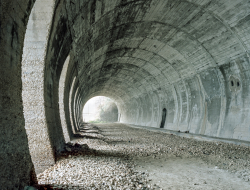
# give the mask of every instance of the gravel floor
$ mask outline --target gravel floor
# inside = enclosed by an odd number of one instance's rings
[[[142,129],[132,128],[123,124],[116,123],[112,124],[98,124],[96,128],[86,125],[82,128],[75,140],[67,144],[65,150],[58,159],[57,164],[38,175],[39,184],[51,184],[54,189],[238,189],[250,189],[250,148],[224,143],[198,141],[160,132],[152,132]],[[207,176],[200,176],[202,172]],[[214,176],[214,183],[212,180]],[[227,180],[231,181],[229,184]]]

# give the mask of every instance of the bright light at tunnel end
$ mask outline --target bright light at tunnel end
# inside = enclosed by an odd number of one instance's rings
[[[97,96],[88,100],[84,106],[83,111],[83,116],[82,114],[83,120],[84,122],[95,123],[106,123],[117,122],[118,120],[118,109],[115,102],[111,99],[107,97],[103,96]]]

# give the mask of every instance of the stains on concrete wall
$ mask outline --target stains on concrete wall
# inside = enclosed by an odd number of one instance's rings
[[[32,163],[28,145],[27,135],[25,129],[25,124],[23,112],[22,90],[21,69],[21,63],[25,32],[27,23],[27,17],[30,13],[34,3],[32,0],[25,0],[21,2],[23,3],[11,1],[0,1],[0,56],[1,60],[0,75],[0,171],[0,184],[1,188],[10,189],[23,189],[25,186],[35,182],[32,176],[34,173],[34,167]]]
[[[230,1],[218,1],[178,0],[174,1],[156,0],[137,1],[109,0],[101,1],[65,0],[55,0],[55,8],[46,9],[45,4],[53,4],[54,1],[43,1],[37,0],[37,7],[33,10],[26,34],[31,39],[24,42],[28,45],[24,48],[23,61],[23,95],[28,98],[24,101],[27,134],[31,144],[42,144],[43,150],[46,146],[49,159],[53,164],[53,155],[62,149],[64,142],[62,126],[59,114],[59,81],[65,60],[71,51],[72,55],[65,78],[64,105],[65,119],[70,139],[81,123],[82,108],[86,101],[94,96],[101,95],[114,99],[117,103],[121,122],[147,126],[151,126],[159,128],[162,120],[162,110],[166,109],[166,120],[164,128],[172,130],[225,138],[230,138],[249,141],[250,96],[249,89],[249,53],[250,49],[249,32],[250,28],[249,17],[249,4],[244,0]],[[4,113],[0,115],[4,128],[1,132],[3,137],[3,142],[7,142],[14,137],[18,136],[16,141],[24,144],[15,155],[8,154],[17,147],[15,143],[8,147],[6,143],[0,143],[7,154],[3,160],[10,159],[12,163],[19,162],[22,168],[15,179],[25,176],[23,181],[28,181],[27,171],[31,171],[32,165],[28,151],[27,139],[24,129],[24,118],[22,113],[21,86],[21,57],[26,24],[34,1],[25,1],[21,4],[10,1],[1,1],[1,56],[3,63],[1,70],[1,109]],[[26,161],[19,161],[20,155],[27,157]],[[43,132],[40,138],[32,138],[40,133],[37,129]],[[35,146],[30,146],[31,156],[33,151]],[[15,164],[11,164],[11,169],[16,168]],[[11,176],[9,170],[5,176]],[[19,184],[16,179],[12,184]],[[47,160],[39,156],[39,160]],[[41,165],[48,166],[48,162]],[[27,99],[32,95],[32,100]]]
[[[245,107],[245,106],[244,102],[248,102],[248,96],[244,93],[248,93],[248,87],[245,88],[243,87],[247,81],[245,77],[242,78],[244,72],[241,71],[242,67],[241,64],[243,63],[244,65],[244,59],[238,59],[220,67],[222,73],[225,80],[224,81],[226,91],[226,95],[227,99],[226,98],[227,105],[225,109],[225,120],[224,125],[222,129],[221,134],[226,136],[228,138],[232,138],[236,136],[240,139],[242,139],[246,140],[248,138],[243,134],[248,133],[248,126],[246,122],[248,121],[247,117],[248,107]]]
[[[72,13],[76,19],[72,20],[74,26],[81,27],[81,31],[74,31],[75,46],[81,52],[80,47],[85,47],[79,55],[83,55],[79,61],[79,74],[81,90],[81,95],[84,99],[96,93],[103,93],[116,98],[119,104],[121,98],[125,102],[121,104],[121,122],[125,122],[140,125],[159,127],[162,108],[168,109],[165,128],[173,130],[188,131],[192,133],[229,138],[233,138],[233,130],[239,131],[237,127],[229,126],[239,126],[238,122],[227,121],[229,117],[229,112],[238,110],[234,108],[229,108],[232,100],[231,96],[235,96],[234,100],[241,109],[243,105],[239,105],[242,94],[244,82],[241,75],[248,66],[244,62],[237,65],[239,71],[227,72],[222,72],[222,68],[229,62],[235,62],[244,59],[247,47],[240,38],[241,34],[238,34],[239,28],[247,28],[246,24],[242,26],[237,25],[238,22],[247,22],[244,18],[232,16],[237,12],[224,3],[219,4],[211,1],[204,4],[198,1],[176,1],[171,3],[167,1],[154,1],[138,2],[130,1],[125,3],[117,0],[111,5],[106,2],[98,3],[93,1],[84,3],[81,9],[85,11],[79,15]],[[241,6],[240,1],[231,6]],[[230,69],[235,70],[231,64]],[[232,81],[234,86],[228,84]],[[243,97],[242,102],[247,100]],[[242,115],[241,111],[237,112]],[[243,110],[247,112],[245,107]]]
[[[58,93],[59,85],[59,81],[63,66],[66,59],[69,54],[71,46],[71,35],[67,23],[67,15],[65,7],[64,1],[58,1],[55,5],[53,19],[50,34],[48,38],[48,45],[46,51],[46,55],[44,73],[44,94],[45,108],[46,120],[48,128],[51,144],[54,153],[56,154],[62,150],[64,146],[64,140],[59,111],[59,91]]]

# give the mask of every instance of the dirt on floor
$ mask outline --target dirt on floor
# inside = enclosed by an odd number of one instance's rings
[[[250,149],[242,146],[224,143],[199,141],[171,134],[167,134],[162,132],[154,132],[143,129],[133,128],[128,125],[117,123],[111,124],[99,124],[95,127],[88,125],[83,126],[76,139],[66,145],[65,150],[58,159],[56,165],[50,168],[38,176],[39,184],[51,184],[54,189],[181,189],[199,189],[246,190],[250,190]]]

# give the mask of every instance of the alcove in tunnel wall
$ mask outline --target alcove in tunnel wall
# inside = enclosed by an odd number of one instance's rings
[[[77,77],[72,87],[71,98],[72,98],[71,101],[71,106],[70,104],[71,108],[70,107],[71,111],[71,115],[73,126],[76,132],[77,131],[79,130],[79,126],[76,121],[76,112],[75,108],[76,110],[75,104],[76,106],[76,98],[77,92],[79,88],[79,82]]]
[[[114,0],[111,4],[96,1],[82,2],[75,0],[73,4],[68,3],[67,8],[69,15],[69,23],[72,23],[71,31],[74,42],[74,49],[78,54],[77,59],[80,91],[82,100],[93,95],[108,93],[110,97],[115,95],[121,99],[120,103],[121,122],[146,126],[160,127],[161,111],[164,107],[168,110],[166,118],[165,128],[178,131],[188,131],[195,134],[200,134],[209,136],[245,140],[249,139],[249,126],[245,124],[245,120],[232,122],[227,118],[228,112],[232,113],[230,119],[236,110],[232,105],[228,105],[231,94],[226,93],[229,88],[225,84],[229,77],[222,73],[222,68],[232,62],[239,62],[245,59],[247,64],[238,63],[241,71],[233,70],[232,74],[240,80],[244,80],[239,73],[248,71],[249,59],[249,39],[249,33],[245,32],[249,29],[249,14],[246,7],[250,6],[243,1],[202,1],[165,1],[161,0],[133,1],[126,1]],[[238,100],[238,115],[249,115],[249,110],[239,106]],[[240,98],[241,88],[235,94]],[[246,93],[243,99],[248,102],[248,97]],[[79,14],[70,10],[80,10]],[[94,11],[90,7],[95,7]]]
[[[68,56],[64,63],[60,78],[59,83],[59,105],[60,115],[61,123],[63,131],[65,142],[69,142],[70,140],[70,133],[68,129],[67,122],[66,123],[65,106],[67,106],[63,103],[65,103],[65,93],[66,75],[68,70],[68,66],[70,61],[70,56]]]
[[[72,94],[73,86],[75,85],[75,81],[77,77],[77,69],[75,64],[74,63],[74,53],[72,50],[70,53],[70,58],[69,62],[66,76],[65,81],[64,100],[64,106],[65,118],[69,135],[71,141],[75,132],[76,132],[73,123],[72,119],[71,106],[72,98]]]
[[[49,141],[43,142],[50,145],[53,153],[60,151],[63,147],[64,139],[60,119],[58,105],[58,85],[63,65],[71,50],[74,58],[69,64],[70,69],[66,77],[66,100],[65,108],[67,126],[75,131],[79,127],[81,106],[91,97],[98,95],[104,95],[112,98],[117,102],[122,122],[159,128],[162,108],[168,109],[165,127],[166,129],[186,131],[196,134],[249,141],[249,109],[250,105],[249,88],[249,80],[250,18],[249,14],[250,6],[248,2],[243,0],[144,0],[132,1],[112,0],[108,1],[56,0],[55,9],[47,11],[54,14],[49,35],[44,34],[43,30],[48,33],[48,25],[43,21],[40,26],[35,24],[31,27],[42,27],[40,37],[38,28],[36,34],[28,33],[33,38],[40,38],[48,35],[44,42],[49,46],[34,40],[36,48],[31,45],[30,50],[34,48],[34,55],[44,56],[44,79],[40,80],[33,93],[38,93],[38,98],[43,87],[44,104],[45,108],[41,108],[41,113],[34,113],[45,119],[42,130]],[[29,154],[27,137],[25,133],[21,94],[21,60],[25,29],[34,1],[22,0],[22,3],[10,0],[2,0],[1,5],[1,41],[0,52],[2,61],[0,78],[1,108],[1,150],[1,178],[7,188],[21,188],[30,181],[30,173],[33,169]],[[51,14],[41,14],[32,20],[47,19]],[[231,80],[240,81],[240,86],[236,88],[231,86]],[[48,48],[44,55],[40,51],[43,47]],[[28,72],[28,64],[25,73],[32,78],[32,74]],[[32,123],[27,116],[27,122],[32,128]],[[53,1],[43,1],[44,5]],[[70,116],[74,124],[70,125]],[[46,8],[42,5],[41,12]],[[33,103],[26,101],[25,105]],[[72,85],[74,77],[76,82]],[[39,77],[43,77],[36,71]]]
[[[74,122],[76,126],[77,132],[79,130],[80,124],[78,121],[78,109],[77,111],[78,105],[78,97],[79,87],[77,87],[75,93],[74,98],[73,113]]]
[[[73,115],[73,106],[74,100],[73,102],[74,98],[73,100],[74,95],[73,92],[75,88],[74,87],[76,86],[75,83],[77,79],[76,80],[76,75],[73,79],[70,89],[69,98],[69,110],[70,122],[72,127],[73,133],[76,133],[77,129],[76,130],[76,126],[74,122]]]
[[[65,140],[64,139],[63,132],[61,124],[59,108],[59,81],[64,64],[66,59],[70,52],[71,44],[72,40],[68,28],[66,20],[67,20],[67,13],[66,13],[64,1],[56,1],[54,13],[53,22],[51,29],[50,35],[48,39],[48,44],[46,52],[45,66],[44,79],[44,90],[45,108],[46,120],[53,150],[55,155],[59,153],[64,147]]]

